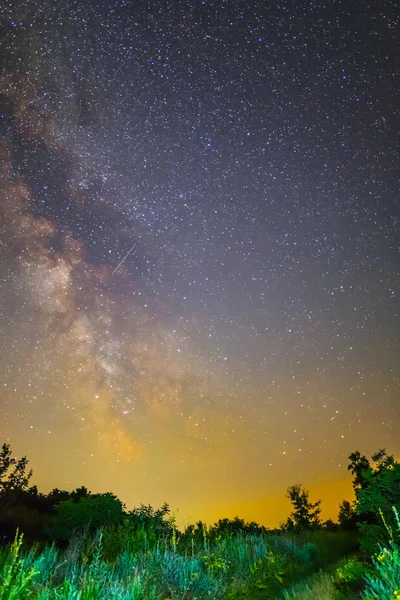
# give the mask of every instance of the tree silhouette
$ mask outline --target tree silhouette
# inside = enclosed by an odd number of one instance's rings
[[[327,520],[323,522],[322,526],[325,530],[330,532],[334,532],[338,530],[338,524],[336,523],[331,519],[327,519]]]
[[[302,488],[302,484],[295,484],[288,488],[286,497],[290,500],[293,506],[293,510],[287,522],[287,528],[289,529],[294,528],[295,532],[306,529],[318,529],[322,524],[320,519],[321,507],[320,509],[321,500],[317,500],[315,503],[311,503],[309,499],[309,491]]]
[[[32,469],[28,473],[26,472],[28,461],[26,456],[18,460],[12,456],[11,449],[9,444],[4,443],[0,453],[0,495],[10,491],[17,491],[26,490],[28,486],[29,480],[32,475]]]
[[[356,451],[349,455],[350,465],[349,463],[348,468],[354,477],[353,482],[353,486],[355,491],[358,489],[362,489],[365,485],[364,473],[370,468],[370,463],[365,455],[361,455],[359,451]]]
[[[339,505],[339,510],[338,519],[341,529],[348,530],[354,530],[357,528],[357,524],[358,520],[353,504],[347,500],[343,500]]]
[[[84,486],[81,486],[70,493],[70,497],[72,501],[77,502],[78,502],[83,498],[85,498],[89,496],[92,496],[91,492]]]
[[[152,532],[158,535],[162,536],[171,534],[173,528],[172,527],[171,519],[169,518],[170,512],[170,506],[165,502],[160,509],[155,510],[151,505],[145,505],[141,504],[140,507],[134,509],[128,513],[127,521],[135,532],[136,531],[142,528],[148,532]]]
[[[381,449],[372,455],[372,460],[375,464],[376,472],[381,472],[386,469],[392,470],[396,467],[396,462],[393,455],[388,455],[385,449]]]

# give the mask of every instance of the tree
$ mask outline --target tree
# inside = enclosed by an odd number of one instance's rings
[[[358,519],[353,505],[347,500],[343,500],[339,505],[339,511],[338,518],[339,524],[341,529],[348,530],[355,530],[357,527],[357,523]]]
[[[26,456],[18,460],[11,456],[10,444],[4,443],[0,452],[0,495],[10,491],[17,491],[26,490],[30,479],[32,475],[32,469],[28,473],[26,472],[28,461]]]
[[[127,514],[127,522],[131,525],[132,529],[136,531],[142,528],[147,532],[153,532],[158,536],[170,536],[173,530],[170,518],[167,517],[170,515],[170,508],[168,504],[164,503],[161,508],[156,510],[150,505],[145,505],[141,504],[139,508],[135,508]]]
[[[392,513],[392,507],[400,508],[400,463],[397,463],[392,456],[387,455],[385,450],[380,450],[371,457],[375,464],[364,472],[364,485],[356,491],[356,512],[359,514],[371,512],[377,515],[381,512],[388,514]]]
[[[365,455],[361,455],[359,451],[356,451],[349,455],[350,465],[349,463],[348,468],[354,477],[353,482],[353,486],[355,491],[364,487],[365,483],[364,475],[366,471],[370,468],[370,463]]]
[[[48,504],[50,513],[53,513],[56,505],[63,501],[70,499],[71,493],[67,491],[58,489],[59,488],[54,488],[46,497]]]
[[[400,541],[400,536],[395,521],[393,507],[400,512],[400,465],[392,455],[388,455],[385,449],[379,449],[372,457],[372,464],[368,461],[369,467],[362,470],[362,483],[355,489],[356,497],[354,508],[359,520],[358,527],[362,533],[361,546],[364,550],[374,551],[379,543],[384,543],[387,533],[383,520],[385,521],[386,525]]]
[[[309,499],[309,491],[302,488],[302,484],[295,484],[288,488],[286,497],[290,500],[293,506],[293,510],[287,522],[288,526],[292,525],[295,531],[300,531],[306,529],[316,529],[321,527],[320,512],[321,514],[321,499],[312,504]]]
[[[70,498],[75,502],[77,502],[81,500],[81,499],[91,495],[91,493],[85,486],[81,486],[75,490],[70,493]]]
[[[396,463],[393,455],[388,455],[385,449],[379,449],[376,453],[372,455],[372,460],[375,464],[375,468],[377,472],[381,472],[386,469],[391,470],[395,469]]]
[[[338,530],[338,524],[333,521],[332,519],[327,519],[329,520],[324,521],[322,525],[322,526],[325,530],[330,532],[334,532]]]
[[[227,518],[221,519],[211,527],[209,534],[211,539],[215,539],[223,537],[230,537],[241,534],[252,534],[266,533],[267,531],[266,527],[261,526],[254,522],[247,523],[242,519],[237,516],[232,520]]]
[[[77,501],[70,499],[62,501],[56,505],[55,510],[56,513],[52,520],[51,531],[51,535],[58,540],[68,540],[74,532],[82,531],[86,529],[93,531],[103,527],[120,525],[123,519],[123,506],[120,500],[111,493],[95,494],[86,494]]]

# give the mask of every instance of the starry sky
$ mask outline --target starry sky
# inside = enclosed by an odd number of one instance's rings
[[[286,487],[299,482],[323,500],[323,516],[335,518],[340,500],[351,497],[351,476],[347,473],[348,455],[356,449],[369,455],[381,447],[400,456],[399,182],[400,70],[398,58],[400,15],[396,2],[209,0],[162,1],[154,0],[7,1],[0,21],[0,438],[10,444],[15,456],[27,455],[40,491],[86,485],[93,492],[113,491],[129,508],[149,503],[156,507],[167,501],[177,516],[178,527],[201,518],[207,522],[234,515],[275,527],[289,515]]]

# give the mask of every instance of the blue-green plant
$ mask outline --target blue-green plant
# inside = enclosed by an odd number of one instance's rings
[[[389,537],[389,543],[384,547],[381,546],[379,552],[372,557],[372,561],[374,569],[372,573],[366,575],[366,586],[363,595],[364,600],[400,600],[400,548],[396,541],[400,532],[400,520],[398,511],[396,507],[392,507],[396,527],[396,531],[386,522],[382,511],[381,516],[382,520]]]
[[[8,550],[2,551],[0,559],[0,596],[1,600],[21,600],[30,596],[29,592],[32,580],[36,573],[34,566],[26,564],[26,560],[20,555],[20,551],[23,539],[23,534],[19,534],[18,529],[15,539]]]

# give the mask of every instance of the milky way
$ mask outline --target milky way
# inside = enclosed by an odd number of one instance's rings
[[[2,420],[0,434],[19,453],[26,454],[42,488],[78,486],[117,493],[127,504],[171,502],[186,517],[210,518],[238,514],[270,524],[285,516],[273,500],[296,480],[317,490],[332,482],[330,509],[334,511],[346,477],[347,455],[356,449],[368,454],[383,446],[398,455],[399,331],[399,70],[396,60],[400,16],[394,2],[350,7],[343,1],[324,6],[308,2],[237,2],[121,2],[9,2],[0,28],[1,237],[0,359]]]

